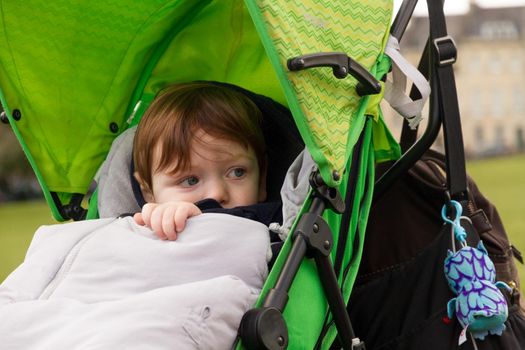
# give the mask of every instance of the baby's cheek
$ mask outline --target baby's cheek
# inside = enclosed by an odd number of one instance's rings
[[[252,205],[258,203],[259,201],[258,191],[252,187],[249,187],[243,190],[243,191],[236,194],[236,205],[234,206],[243,206]]]
[[[162,201],[161,203],[174,202],[172,201],[181,202],[185,202],[194,203],[202,199],[203,199],[200,193],[201,191],[198,189],[187,189],[189,190],[181,191],[173,190],[167,191],[160,197]]]

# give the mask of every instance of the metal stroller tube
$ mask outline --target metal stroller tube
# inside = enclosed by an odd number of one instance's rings
[[[400,7],[395,19],[391,27],[390,34],[400,41],[404,33],[413,14],[415,8],[417,4],[418,0],[404,0]]]

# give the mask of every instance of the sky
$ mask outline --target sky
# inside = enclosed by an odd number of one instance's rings
[[[463,14],[467,12],[469,8],[469,3],[473,2],[477,3],[479,7],[498,7],[521,6],[525,6],[525,0],[445,0],[445,10],[446,14],[452,15],[457,14]],[[417,6],[415,10],[415,15],[423,15],[427,13],[426,8],[426,0],[419,0]],[[403,0],[394,0],[396,10],[401,4]]]

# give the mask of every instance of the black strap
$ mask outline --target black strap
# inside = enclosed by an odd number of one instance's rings
[[[430,26],[430,49],[432,52],[432,61],[434,77],[437,81],[439,90],[438,93],[439,112],[443,123],[443,128],[445,147],[447,179],[447,183],[451,198],[461,202],[467,199],[467,182],[462,133],[455,81],[452,65],[455,61],[456,49],[454,42],[448,35],[446,25],[442,1],[432,0],[427,0]]]

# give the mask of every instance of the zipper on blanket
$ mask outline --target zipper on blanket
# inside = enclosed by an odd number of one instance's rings
[[[51,296],[68,273],[82,246],[87,240],[92,235],[88,235],[82,239],[74,245],[65,258],[61,266],[53,278],[46,287],[43,291],[38,299],[40,300],[47,299]]]

